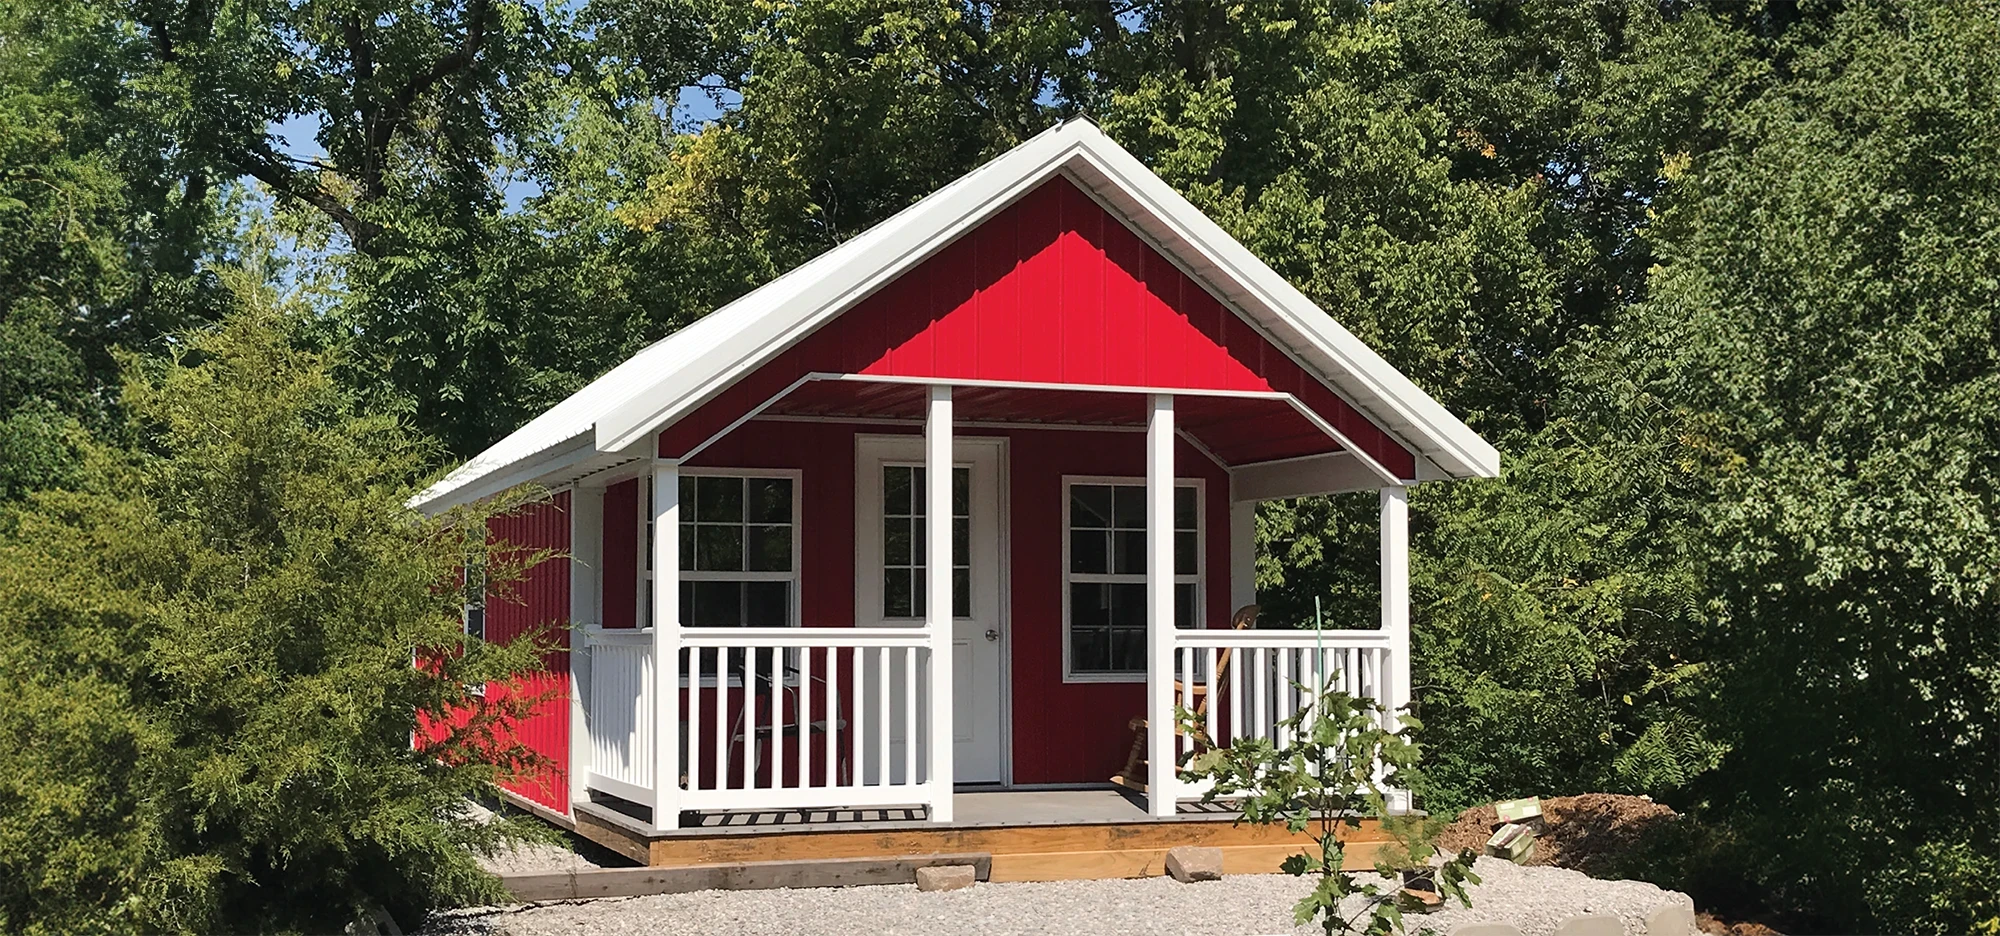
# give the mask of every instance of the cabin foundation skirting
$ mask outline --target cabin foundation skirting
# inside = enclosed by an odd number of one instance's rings
[[[1316,847],[1310,834],[1289,832],[1282,825],[1241,824],[1228,812],[1201,813],[1168,819],[1147,817],[1140,807],[1126,806],[1122,820],[1074,821],[1067,817],[1038,824],[1035,815],[1045,808],[1033,793],[971,794],[975,796],[1022,798],[1019,823],[973,824],[914,822],[835,822],[808,829],[794,824],[759,832],[756,827],[682,829],[668,834],[649,833],[645,824],[589,804],[580,804],[574,829],[579,835],[653,868],[696,868],[755,863],[806,862],[837,859],[890,861],[941,854],[989,854],[992,882],[1152,877],[1165,873],[1166,852],[1180,846],[1214,847],[1222,850],[1224,874],[1278,873],[1285,858]],[[1362,819],[1358,827],[1340,829],[1348,870],[1372,868],[1376,851],[1391,840],[1376,819]]]

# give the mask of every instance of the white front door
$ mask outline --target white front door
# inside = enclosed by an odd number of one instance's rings
[[[954,780],[959,783],[999,782],[1002,778],[1002,661],[1007,628],[1002,614],[1003,521],[1000,495],[1005,467],[1004,440],[973,437],[954,440]],[[922,626],[925,614],[925,474],[922,436],[857,436],[857,626]],[[903,726],[891,720],[891,765],[902,764]],[[909,699],[899,679],[892,676],[894,698]]]

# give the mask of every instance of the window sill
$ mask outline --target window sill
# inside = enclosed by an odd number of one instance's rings
[[[1065,673],[1063,679],[1064,684],[1144,684],[1148,678],[1143,671],[1133,673]]]

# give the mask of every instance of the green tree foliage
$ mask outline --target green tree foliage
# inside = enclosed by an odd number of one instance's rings
[[[486,549],[479,514],[427,521],[401,506],[430,456],[392,418],[358,413],[321,358],[290,346],[287,322],[250,286],[242,287],[247,307],[214,330],[194,333],[171,361],[135,362],[124,398],[147,444],[136,453],[89,445],[77,485],[35,493],[0,519],[0,678],[10,689],[0,708],[0,734],[25,741],[0,753],[0,931],[336,932],[363,907],[381,905],[409,923],[439,903],[493,897],[497,884],[474,865],[469,847],[490,846],[514,827],[477,825],[463,814],[466,798],[487,790],[503,768],[524,766],[521,752],[493,726],[519,702],[486,706],[463,687],[537,666],[530,641],[506,649],[464,641],[458,622],[457,568]],[[420,715],[458,728],[418,736]],[[519,570],[515,561],[495,571],[501,583]]]
[[[76,434],[114,427],[117,381],[113,355],[118,348],[156,348],[162,336],[215,315],[214,281],[198,268],[199,258],[228,251],[228,232],[219,225],[221,203],[205,171],[183,172],[145,99],[122,94],[133,45],[120,22],[82,4],[29,0],[0,9],[0,244],[0,398],[0,501],[64,479],[77,462]]]
[[[2000,84],[1986,65],[2000,48],[2000,17],[1981,3],[1935,2],[1846,8],[1797,23],[1770,50],[1783,75],[1740,111],[1713,115],[1723,141],[1694,159],[1648,234],[1661,256],[1650,291],[1580,372],[1621,412],[1651,412],[1698,472],[1688,509],[1715,618],[1713,706],[1706,714],[1733,745],[1704,792],[1748,837],[1777,880],[1838,921],[1864,920],[1889,930],[1966,931],[1993,911],[1916,909],[1922,895],[1868,883],[1878,863],[1905,883],[1955,868],[1995,885],[1992,863],[1971,857],[1999,840],[2000,740],[1990,721],[2000,706],[2000,634],[1993,623],[2000,547],[1994,452],[2000,440],[2000,380],[1995,311],[2000,305],[2000,162]]]

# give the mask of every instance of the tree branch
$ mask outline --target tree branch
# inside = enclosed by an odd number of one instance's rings
[[[475,62],[484,42],[489,0],[471,0],[467,12],[467,21],[464,39],[457,48],[442,57],[429,68],[413,76],[399,88],[391,98],[377,126],[370,129],[369,145],[371,149],[385,150],[406,120],[416,100],[446,78],[469,67]]]

